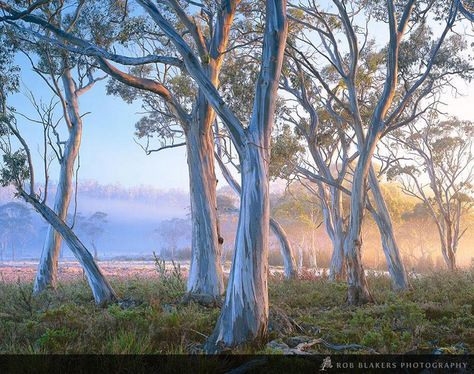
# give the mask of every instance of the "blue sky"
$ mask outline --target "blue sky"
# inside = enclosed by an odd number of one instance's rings
[[[81,164],[79,178],[83,180],[95,179],[102,184],[117,183],[126,186],[151,185],[157,188],[166,189],[178,188],[188,190],[187,168],[184,147],[167,150],[147,156],[144,152],[134,141],[134,124],[140,117],[140,104],[136,103],[129,105],[119,98],[107,95],[105,90],[106,80],[103,80],[79,98],[81,113],[91,112],[83,118],[84,130],[80,156]],[[22,92],[12,96],[10,103],[20,112],[32,116],[36,116],[33,108],[26,95],[26,88],[45,101],[49,101],[53,95],[43,80],[31,71],[30,65],[23,56],[18,56],[17,63],[21,66]],[[28,140],[37,165],[37,174],[40,174],[40,158],[37,150],[41,140],[41,127],[20,118],[19,126],[23,134]],[[53,162],[50,173],[52,181],[57,179],[57,168]],[[38,182],[42,178],[38,175]]]

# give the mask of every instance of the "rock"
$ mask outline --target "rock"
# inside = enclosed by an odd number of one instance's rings
[[[285,343],[291,348],[295,348],[296,347],[300,344],[302,343],[306,343],[314,339],[312,337],[304,336],[296,336],[294,337],[287,337],[289,338],[285,339]]]
[[[137,300],[129,299],[122,299],[117,302],[121,309],[126,309],[135,308],[140,305],[142,304],[142,302]]]
[[[280,350],[284,351],[289,349],[289,347],[287,344],[280,342],[276,340],[274,340],[267,343],[266,347],[270,349],[276,350]]]
[[[170,304],[164,304],[162,307],[163,312],[169,314],[170,314],[176,311],[176,307],[174,305]]]

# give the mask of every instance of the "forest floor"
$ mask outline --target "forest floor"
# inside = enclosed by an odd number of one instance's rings
[[[391,290],[389,279],[385,276],[369,275],[368,282],[375,302],[361,307],[349,307],[346,302],[347,289],[345,283],[330,283],[323,277],[305,273],[302,279],[287,281],[277,274],[270,277],[269,285],[270,301],[270,317],[269,336],[264,342],[234,350],[235,353],[290,353],[294,348],[316,353],[440,353],[465,353],[474,351],[474,269],[454,273],[440,272],[411,279],[412,290],[398,294]],[[192,302],[184,305],[185,278],[179,271],[168,270],[159,274],[153,266],[124,274],[119,265],[114,272],[108,272],[113,287],[123,301],[103,308],[94,305],[91,293],[79,270],[71,277],[63,277],[58,288],[47,292],[36,298],[31,297],[32,276],[5,276],[6,265],[0,267],[0,331],[0,353],[198,353],[202,351],[202,345],[211,333],[219,314],[219,308],[203,306]]]

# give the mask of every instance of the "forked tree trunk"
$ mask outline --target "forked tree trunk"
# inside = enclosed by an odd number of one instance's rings
[[[192,256],[187,287],[188,293],[199,294],[206,294],[216,298],[221,296],[224,290],[221,260],[221,247],[223,240],[219,235],[216,196],[216,180],[214,166],[214,147],[212,127],[207,125],[207,119],[198,117],[208,115],[207,103],[199,106],[203,111],[198,110],[196,122],[191,125],[186,133],[187,157],[190,185],[192,228]],[[206,125],[201,126],[204,122]]]
[[[60,164],[60,174],[55,199],[54,210],[62,221],[66,221],[67,214],[73,190],[72,184],[74,173],[74,166],[79,152],[82,134],[82,121],[79,110],[78,102],[78,98],[75,92],[75,84],[69,70],[66,70],[62,76],[65,98],[67,105],[67,120],[69,135]],[[62,242],[61,235],[49,224],[34,284],[33,293],[37,294],[49,287],[56,288],[58,269],[58,260]]]
[[[393,288],[396,290],[405,290],[409,288],[409,283],[408,278],[395,237],[391,218],[387,207],[378,181],[373,168],[371,168],[369,176],[369,181],[376,208],[376,214],[372,215],[379,229],[382,241],[382,245],[389,273],[391,277]]]
[[[236,236],[235,249],[224,303],[219,320],[212,335],[207,342],[206,349],[210,352],[214,352],[222,346],[234,346],[260,338],[266,333],[268,318],[268,296],[267,283],[268,261],[269,219],[269,190],[268,175],[264,152],[256,145],[248,145],[245,149],[245,154],[241,159],[241,168],[242,188],[239,219]]]
[[[94,260],[92,255],[65,222],[60,219],[56,213],[36,198],[21,190],[19,190],[20,195],[40,213],[43,217],[62,237],[81,265],[85,273],[88,282],[93,294],[96,304],[103,306],[117,300],[116,294],[104,276]]]
[[[456,258],[455,253],[452,248],[452,247],[448,241],[448,245],[442,244],[442,251],[443,257],[449,270],[453,271],[457,269],[456,264]],[[447,240],[445,239],[441,238],[443,239],[441,240]]]

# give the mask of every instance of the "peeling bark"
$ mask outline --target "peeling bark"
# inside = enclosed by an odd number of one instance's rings
[[[192,229],[192,256],[187,287],[188,292],[195,294],[206,294],[216,298],[220,297],[224,290],[221,260],[221,239],[219,235],[216,196],[216,179],[214,167],[214,147],[212,129],[209,122],[214,118],[203,97],[199,106],[198,104],[194,122],[186,132],[187,156],[190,186]]]

